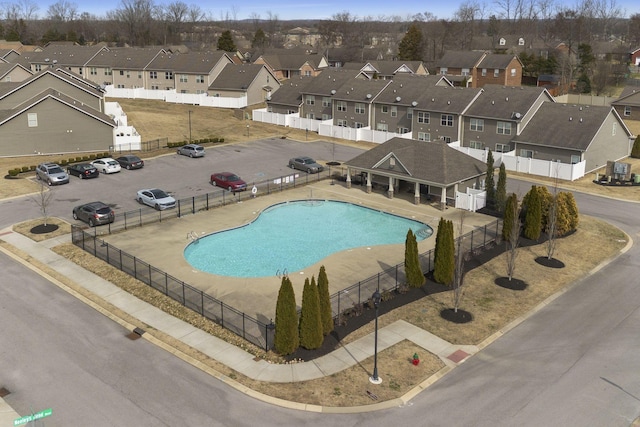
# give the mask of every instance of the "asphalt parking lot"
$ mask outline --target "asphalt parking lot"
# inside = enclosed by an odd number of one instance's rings
[[[150,159],[145,159],[145,168],[137,170],[123,170],[117,174],[102,175],[96,179],[83,180],[72,176],[69,184],[51,187],[53,196],[48,209],[48,215],[58,217],[76,223],[72,217],[72,207],[85,203],[99,200],[111,206],[117,214],[139,209],[153,209],[139,204],[135,201],[136,191],[145,188],[160,188],[170,193],[178,200],[217,191],[208,181],[212,172],[230,171],[239,174],[251,188],[252,182],[291,174],[287,161],[292,157],[300,155],[309,155],[322,163],[330,161],[344,162],[361,153],[362,149],[323,141],[303,142],[277,138],[225,145],[215,146],[207,148],[204,158],[191,158],[174,153]],[[33,199],[24,205],[12,211],[16,217],[14,222],[19,222],[30,217],[37,217]]]

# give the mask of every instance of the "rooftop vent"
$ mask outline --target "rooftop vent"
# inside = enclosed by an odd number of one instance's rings
[[[336,90],[334,89],[331,90],[331,95],[335,95],[336,94]]]
[[[412,101],[411,105],[414,107],[418,105],[419,104],[415,101]]]
[[[401,97],[399,96],[395,98],[396,102],[400,102],[401,101]]]
[[[371,99],[372,95],[372,93],[371,95],[370,93],[366,95],[367,100],[368,99]]]

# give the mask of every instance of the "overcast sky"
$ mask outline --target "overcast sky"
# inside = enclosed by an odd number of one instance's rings
[[[226,17],[239,20],[251,18],[255,14],[264,19],[268,18],[269,12],[280,20],[303,19],[327,19],[338,13],[347,12],[359,18],[368,17],[375,18],[397,16],[405,19],[418,13],[430,12],[438,18],[450,19],[461,4],[471,2],[467,0],[441,1],[405,0],[399,2],[378,0],[350,0],[349,2],[333,0],[286,0],[271,2],[260,0],[247,0],[238,3],[207,0],[180,0],[189,5],[196,4],[210,17],[217,20]],[[120,1],[87,0],[81,1],[68,1],[78,5],[78,12],[88,12],[104,18],[107,11],[114,10],[121,6]],[[613,0],[624,12],[626,17],[640,13],[640,0]],[[49,4],[55,3],[59,0],[41,0],[36,3],[40,6],[38,15],[42,17],[46,16],[47,8]],[[498,14],[498,10],[492,1],[482,2],[477,0],[477,3],[485,3],[488,10],[494,9],[494,13]],[[155,4],[169,4],[172,0],[155,0]],[[570,7],[575,3],[563,1],[566,6]]]

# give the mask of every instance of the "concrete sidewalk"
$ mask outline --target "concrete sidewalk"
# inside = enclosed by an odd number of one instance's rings
[[[374,334],[363,337],[313,361],[283,365],[269,363],[263,360],[255,360],[253,355],[170,315],[122,290],[118,287],[50,250],[50,248],[70,241],[70,234],[38,243],[8,228],[0,231],[0,239],[6,242],[41,262],[130,315],[180,341],[250,378],[261,381],[285,383],[310,380],[340,372],[372,356],[374,347]],[[409,340],[440,358],[448,368],[454,367],[479,350],[476,346],[460,346],[451,344],[432,334],[402,320],[378,330],[378,352],[388,348],[405,339]],[[9,425],[18,415],[0,397],[0,425]],[[176,354],[176,350],[145,333],[141,336]],[[4,249],[0,248],[3,252],[43,275],[47,275]],[[133,330],[133,326],[122,320],[120,324]],[[58,285],[68,290],[64,285],[49,277],[48,278]],[[230,382],[223,374],[213,374],[218,377]],[[235,384],[236,388],[246,389],[239,384]],[[202,368],[197,362],[192,361],[197,367]],[[87,304],[96,306],[86,299]],[[189,357],[181,357],[188,361]],[[292,403],[295,408],[300,406]]]

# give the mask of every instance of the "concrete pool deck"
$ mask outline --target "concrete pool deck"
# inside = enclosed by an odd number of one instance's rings
[[[441,217],[452,220],[455,226],[460,220],[460,211],[452,208],[442,211],[427,204],[413,205],[413,195],[396,194],[394,199],[389,199],[386,195],[374,192],[367,194],[363,187],[354,187],[347,189],[344,183],[325,180],[317,183],[251,199],[206,211],[132,229],[103,237],[108,243],[201,290],[244,313],[266,323],[274,317],[277,295],[281,281],[274,270],[273,276],[260,278],[241,278],[220,276],[195,270],[184,258],[183,251],[191,241],[190,234],[194,233],[200,236],[246,224],[256,218],[262,210],[272,205],[286,201],[310,199],[340,200],[392,213],[422,222],[434,228],[434,235],[418,243],[419,253],[424,253],[435,246],[435,230]],[[301,271],[288,271],[299,305],[305,278],[317,277],[321,265],[325,266],[332,294],[402,262],[404,258],[404,243],[398,244],[356,248],[336,253]],[[492,217],[465,211],[464,223],[465,232],[495,221]],[[308,244],[313,245],[312,235]],[[300,251],[307,249],[301,246]],[[282,268],[287,268],[284,262]]]

